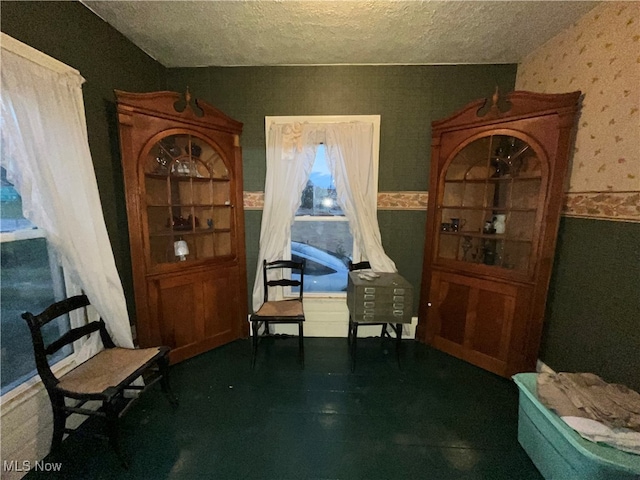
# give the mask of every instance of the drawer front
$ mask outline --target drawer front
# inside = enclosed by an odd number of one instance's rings
[[[373,323],[410,323],[413,303],[412,293],[412,289],[408,288],[384,287],[357,287],[347,293],[347,301],[350,313],[354,321],[364,323],[368,322]]]

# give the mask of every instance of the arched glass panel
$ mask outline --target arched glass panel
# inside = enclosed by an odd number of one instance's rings
[[[517,137],[508,135],[494,135],[476,139],[459,151],[451,161],[444,175],[444,189],[439,203],[440,229],[438,244],[438,258],[482,264],[526,272],[530,264],[542,185],[541,162],[531,145]]]
[[[229,169],[215,147],[202,139],[188,134],[177,134],[164,137],[149,150],[144,166],[147,219],[151,265],[228,256],[233,254],[231,244],[232,224]]]

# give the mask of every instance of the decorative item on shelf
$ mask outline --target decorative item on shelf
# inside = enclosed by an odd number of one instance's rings
[[[441,231],[445,232],[449,232],[451,229],[451,223],[447,222],[443,222],[442,224],[441,222]]]
[[[190,227],[193,222],[193,225],[196,227],[194,228],[199,228],[200,226],[200,222],[197,216],[195,218],[190,214],[187,219],[189,225]]]
[[[468,261],[468,256],[469,250],[473,247],[472,238],[472,237],[468,235],[464,235],[463,238],[462,246],[463,254],[462,260],[464,261]]]
[[[486,234],[494,234],[497,232],[496,231],[493,225],[493,221],[489,220],[486,220],[483,229],[483,233]]]
[[[214,225],[214,223],[212,219],[210,218],[208,219],[207,220],[207,225],[209,229],[213,229]]]
[[[494,218],[493,226],[496,234],[504,234],[506,229],[506,214],[497,214]]]
[[[191,167],[189,159],[184,159],[179,159],[174,162],[172,166],[171,173],[180,176],[191,176]]]
[[[483,263],[487,265],[495,265],[495,251],[496,249],[495,240],[485,240],[482,251],[483,254],[482,259]]]
[[[181,148],[176,145],[174,136],[167,136],[160,141],[160,147],[174,159],[181,155]]]
[[[202,152],[202,147],[194,143],[193,143],[189,146],[185,147],[185,149],[186,153],[190,154],[192,157],[199,158]]]
[[[450,230],[453,232],[457,232],[464,227],[466,223],[466,219],[455,218],[451,218],[450,226]]]
[[[153,172],[155,174],[162,175],[166,175],[168,172],[168,165],[169,161],[167,157],[167,153],[163,149],[159,149],[158,154],[155,159],[156,163],[156,166]]]
[[[494,174],[493,172],[492,178],[500,178],[504,176],[508,175],[508,167],[504,161],[503,162],[504,150],[501,146],[496,149],[495,155],[491,159],[491,165],[494,169]]]
[[[189,250],[187,242],[183,240],[179,240],[174,242],[174,250],[175,256],[179,258],[180,261],[186,261],[186,257],[189,253]]]
[[[191,216],[185,218],[181,216],[175,216],[174,215],[172,219],[168,219],[167,223],[167,227],[179,231],[190,230],[192,225]]]
[[[529,149],[529,145],[525,143],[522,146],[518,145],[517,137],[512,137],[507,155],[505,161],[509,168],[509,172],[513,177],[517,177],[524,164],[523,154]]]

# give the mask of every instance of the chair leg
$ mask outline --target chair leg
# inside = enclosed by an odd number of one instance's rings
[[[129,462],[121,450],[120,446],[119,431],[119,418],[118,413],[114,406],[110,404],[105,405],[107,426],[108,432],[109,443],[119,459],[123,468],[128,470],[129,466]]]
[[[59,397],[52,400],[53,420],[53,433],[50,451],[53,452],[57,451],[61,447],[66,423],[66,414],[64,411],[64,397]]]
[[[169,358],[167,354],[158,360],[158,365],[160,372],[161,377],[160,382],[162,390],[169,402],[173,407],[177,407],[179,404],[177,397],[174,394],[171,388],[169,380]]]
[[[304,369],[304,340],[303,323],[301,320],[299,323],[298,321],[299,329],[299,358],[302,366]]]
[[[401,324],[396,324],[396,355],[399,368],[401,369],[402,367],[400,359],[400,354],[402,335],[402,331],[403,325]]]
[[[348,336],[347,338],[348,344],[350,347],[352,340],[352,332],[353,324],[352,320],[351,315],[349,315],[348,332]]]
[[[355,371],[356,359],[357,340],[358,324],[357,322],[353,322],[352,336],[351,341],[351,370],[352,374]]]
[[[381,334],[381,338],[390,337],[388,330],[387,332],[387,327],[388,323],[387,325],[386,323],[382,325]]]
[[[255,367],[256,358],[257,354],[258,342],[258,337],[259,323],[256,321],[252,321],[252,350],[251,369],[253,370]]]

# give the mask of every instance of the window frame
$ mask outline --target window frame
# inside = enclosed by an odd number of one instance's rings
[[[273,124],[292,123],[321,123],[326,124],[352,122],[360,122],[371,123],[373,126],[373,137],[372,156],[375,193],[377,198],[378,190],[379,158],[380,150],[380,131],[381,115],[303,115],[299,116],[265,116],[265,148],[269,144],[271,127]],[[304,292],[305,297],[320,299],[328,299],[332,298],[341,300],[346,298],[346,291],[344,292]],[[294,221],[344,221],[349,222],[345,216],[335,217],[304,215],[302,216],[295,216]],[[352,250],[352,255],[354,259],[359,258],[361,254],[354,238]],[[291,297],[298,295],[291,292],[290,287],[285,287],[283,294],[286,297]],[[285,254],[291,259],[291,237],[290,235]]]
[[[73,283],[62,266],[56,260],[56,256],[47,240],[49,267],[52,277],[54,299],[58,301],[69,296],[81,293],[81,289]],[[7,243],[42,238],[46,239],[46,231],[35,225],[34,227],[6,232],[0,232],[0,243]],[[0,401],[3,406],[14,398],[22,396],[24,392],[40,382],[40,377],[36,369],[34,375],[21,382],[0,396]],[[75,357],[83,342],[83,338],[72,343],[72,351],[66,356],[51,364],[52,373],[61,375],[76,365]],[[86,323],[80,310],[68,313],[70,328]],[[33,346],[29,343],[26,347],[31,350]]]

